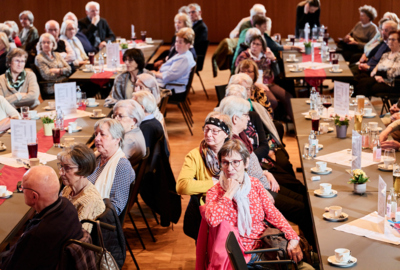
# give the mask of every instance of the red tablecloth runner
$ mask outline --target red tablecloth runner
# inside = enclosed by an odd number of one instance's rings
[[[124,64],[123,59],[123,55],[122,51],[119,51],[120,57],[120,64]]]
[[[113,72],[109,71],[105,71],[101,73],[96,73],[94,74],[90,77],[91,81],[92,82],[97,84],[101,87],[107,83],[108,83],[110,79],[114,74]]]
[[[318,88],[326,78],[326,74],[324,69],[314,69],[316,70],[310,69],[305,69],[304,71],[305,75],[305,79],[307,83],[314,87]],[[314,62],[322,63],[321,57],[320,53],[319,55],[320,50],[319,48],[315,48],[314,53]],[[311,62],[311,55],[307,55],[303,53],[302,57],[302,61],[305,62]]]
[[[21,181],[23,176],[27,170],[24,168],[17,168],[5,165],[0,171],[1,175],[0,176],[0,185],[6,185],[8,190],[12,192],[16,191],[17,184],[20,180]],[[7,199],[0,199],[0,206],[5,200]]]
[[[45,136],[44,133],[44,128],[42,128],[38,131],[37,135],[38,147],[38,152],[46,153],[52,146],[53,148],[53,137],[51,136]],[[69,123],[72,122],[76,121],[76,119],[77,118],[73,119],[64,120],[64,126],[68,126]],[[60,134],[60,137],[61,139],[66,132],[64,129]]]

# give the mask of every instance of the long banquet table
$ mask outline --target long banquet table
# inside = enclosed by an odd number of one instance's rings
[[[24,203],[24,195],[21,193],[14,193],[13,196],[0,205],[0,251],[2,251],[26,222],[33,214],[33,209],[32,209]],[[91,119],[89,116],[76,119],[77,125],[82,127],[82,131],[73,133],[66,132],[61,139],[61,143],[66,137],[73,137],[77,143],[87,143],[94,131],[93,128],[98,119]],[[8,149],[0,154],[6,154],[11,152],[11,135],[5,132],[0,138],[1,142],[3,142]],[[112,110],[104,107],[104,100],[95,100],[99,103],[99,107],[86,107],[86,111],[91,112],[95,109],[102,109],[103,113],[107,115]],[[63,150],[60,148],[52,147],[45,153],[56,155]],[[59,172],[57,168],[57,159],[46,164],[52,167],[57,173],[59,176]],[[46,111],[43,108],[48,105],[47,100],[34,109],[40,112]],[[37,124],[37,132],[43,127],[41,120],[36,120]],[[0,169],[2,169],[4,165],[0,163]],[[52,136],[48,138],[52,141]]]
[[[367,215],[377,210],[378,195],[378,179],[379,175],[383,178],[389,188],[393,186],[392,172],[385,172],[377,170],[377,165],[373,165],[363,168],[372,181],[367,183],[367,193],[362,196],[353,194],[353,186],[347,183],[351,175],[344,171],[351,168],[348,166],[343,166],[328,162],[328,167],[333,169],[332,173],[327,175],[321,175],[321,181],[311,181],[311,177],[316,175],[311,173],[310,169],[315,166],[316,160],[309,160],[301,159],[305,184],[306,184],[313,222],[316,235],[317,249],[320,257],[321,269],[336,269],[338,268],[328,263],[327,258],[333,255],[336,248],[347,248],[351,250],[351,255],[357,258],[357,263],[351,269],[395,269],[399,264],[399,247],[394,245],[347,233],[335,230],[333,228],[352,221]],[[306,119],[301,113],[307,112],[310,106],[305,103],[306,99],[292,99],[292,104],[294,116],[294,120],[299,148],[300,156],[302,156],[304,143],[308,142],[308,136],[311,130],[311,121]],[[354,120],[352,120],[349,126],[346,139],[340,139],[336,138],[336,132],[318,135],[319,143],[323,145],[323,149],[319,152],[317,156],[323,155],[346,149],[351,148],[351,131],[354,125]],[[325,208],[333,205],[338,205],[343,207],[343,211],[349,215],[348,220],[343,222],[331,222],[324,220],[322,216],[325,211]],[[319,183],[332,183],[332,189],[339,191],[337,197],[331,198],[322,198],[314,196],[314,190],[319,189]],[[376,116],[375,118],[364,118],[363,122],[377,121],[380,127],[385,128],[380,119]],[[400,160],[400,155],[397,151],[397,160]],[[333,121],[330,126],[334,127]]]

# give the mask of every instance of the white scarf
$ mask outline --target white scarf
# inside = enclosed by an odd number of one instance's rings
[[[245,171],[244,176],[244,181],[242,186],[238,190],[235,194],[233,198],[237,202],[238,216],[238,228],[240,235],[244,236],[246,233],[248,236],[251,234],[252,224],[252,218],[250,212],[250,202],[248,196],[250,192],[251,188],[251,183],[249,175]],[[222,170],[219,180],[222,187],[226,192],[227,189],[227,180],[225,175]]]
[[[63,35],[61,35],[60,38],[61,39],[70,43],[70,45],[74,52],[75,56],[75,58],[79,61],[83,61],[88,60],[88,57],[85,52],[83,46],[78,38],[75,35],[72,39],[68,39],[67,36]]]
[[[121,148],[122,147],[119,147],[116,153],[109,159],[100,175],[99,176],[96,181],[95,184],[96,189],[98,190],[103,199],[105,198],[109,198],[113,182],[114,182],[115,174],[118,163],[121,158],[126,158],[124,153]]]

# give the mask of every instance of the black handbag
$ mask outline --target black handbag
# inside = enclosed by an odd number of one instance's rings
[[[191,195],[191,198],[188,204],[187,208],[185,212],[183,224],[183,229],[185,234],[190,237],[197,241],[198,233],[199,231],[202,218],[199,208],[200,207],[200,203],[201,195]]]

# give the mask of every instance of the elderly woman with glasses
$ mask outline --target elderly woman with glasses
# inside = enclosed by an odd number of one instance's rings
[[[140,104],[134,100],[130,99],[131,100],[122,100],[116,103],[113,109],[113,113],[112,118],[113,118],[120,122],[123,127],[125,132],[124,139],[124,143],[122,149],[125,154],[126,158],[129,159],[132,165],[136,165],[146,154],[146,145],[144,137],[142,132],[139,127],[144,117],[144,112]]]
[[[208,269],[225,269],[220,267],[224,264],[223,260],[229,264],[227,256],[223,258],[219,256],[218,261],[212,260],[214,252],[219,252],[214,248],[220,244],[214,242],[218,239],[224,238],[230,231],[234,231],[238,236],[238,240],[241,245],[243,251],[249,251],[258,248],[262,246],[261,241],[256,241],[261,237],[267,226],[264,222],[265,220],[283,232],[288,242],[287,250],[289,257],[297,263],[301,261],[303,256],[299,243],[300,238],[290,225],[286,219],[269,198],[268,193],[258,179],[250,175],[245,169],[249,167],[250,159],[250,154],[245,144],[241,140],[234,139],[225,143],[219,151],[217,157],[221,170],[218,183],[217,183],[207,191],[207,199],[205,207],[205,220],[208,224],[209,228],[209,234],[203,233],[203,229],[199,234],[199,242],[196,254],[206,254],[197,259],[209,257]],[[257,256],[253,255],[245,255],[246,262],[250,264],[256,260]],[[213,249],[199,250],[199,247],[206,241],[209,243],[205,246],[213,247]]]
[[[25,69],[25,65],[27,57],[27,53],[21,49],[17,48],[11,50],[7,55],[7,60],[6,65],[10,68],[6,69],[6,73],[0,76],[0,94],[6,98],[8,102],[16,108],[19,108],[23,106],[28,106],[32,109],[41,103],[38,101],[40,91],[36,76],[30,69]]]
[[[74,66],[79,66],[84,64],[87,63],[89,58],[86,54],[81,42],[76,36],[76,35],[78,31],[77,25],[74,21],[70,20],[65,20],[62,24],[60,32],[60,39],[65,41],[69,43],[74,53],[74,57],[75,59],[73,62]]]
[[[117,101],[125,99],[131,99],[133,93],[135,89],[135,85],[138,75],[144,72],[145,61],[143,53],[140,49],[134,49],[136,48],[126,50],[123,56],[123,60],[126,66],[127,71],[119,75],[115,78],[113,87],[109,95],[105,101],[105,106],[110,106],[116,103]]]
[[[157,104],[159,104],[161,100],[161,95],[160,88],[158,85],[157,81],[153,75],[146,73],[144,73],[137,76],[137,82],[136,80],[134,91],[137,92],[142,91],[146,91],[152,93],[156,100]],[[162,93],[165,95],[165,92]]]
[[[59,161],[58,166],[61,180],[65,186],[61,193],[62,196],[70,200],[77,210],[78,214],[79,220],[88,219],[94,220],[105,211],[105,205],[101,196],[94,185],[86,178],[92,174],[96,166],[96,160],[93,151],[83,144],[76,144],[66,148],[56,156]],[[86,223],[81,226],[90,233],[92,229],[92,224]]]
[[[94,127],[95,133],[95,137],[94,141],[99,155],[96,159],[96,165],[93,173],[88,176],[88,180],[96,187],[103,199],[104,198],[109,198],[119,216],[125,208],[128,201],[130,188],[131,183],[135,180],[135,174],[130,163],[122,150],[124,136],[125,132],[123,127],[120,122],[114,119],[105,118],[96,122]]]
[[[22,47],[25,49],[26,46],[39,38],[39,35],[37,30],[33,25],[34,17],[31,11],[25,10],[27,11],[24,11],[19,14],[19,18],[22,28],[21,32],[19,33],[19,37],[22,44]]]

